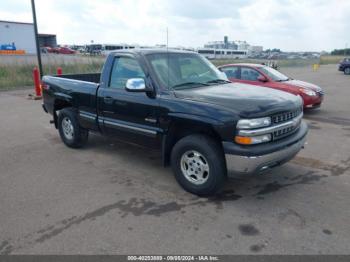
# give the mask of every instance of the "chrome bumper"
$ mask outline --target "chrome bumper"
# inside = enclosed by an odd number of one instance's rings
[[[276,166],[278,166],[292,159],[304,146],[306,139],[305,135],[301,140],[281,150],[271,153],[263,155],[257,156],[244,156],[228,154],[225,154],[227,170],[228,170],[228,174],[232,173],[239,174],[249,174],[260,173]]]

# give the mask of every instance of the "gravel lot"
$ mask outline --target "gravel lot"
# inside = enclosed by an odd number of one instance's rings
[[[159,153],[128,145],[98,136],[91,136],[88,146],[80,150],[73,150],[64,146],[53,126],[49,124],[50,116],[42,111],[40,101],[26,100],[27,90],[0,93],[0,197],[1,201],[0,224],[0,254],[204,254],[349,254],[350,230],[349,224],[350,174],[350,78],[337,71],[334,66],[323,66],[316,73],[309,68],[282,69],[291,76],[318,84],[326,91],[326,99],[322,108],[305,114],[310,128],[307,147],[293,161],[262,176],[240,177],[229,181],[223,193],[213,198],[199,198],[184,192],[177,184],[169,168],[162,167]]]

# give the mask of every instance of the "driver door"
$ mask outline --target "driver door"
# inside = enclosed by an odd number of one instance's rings
[[[145,74],[142,68],[136,59],[131,56],[115,56],[108,85],[101,90],[99,102],[102,113],[101,121],[103,122],[103,131],[107,134],[115,136],[119,139],[130,142],[153,148],[159,148],[160,142],[161,131],[159,127],[158,114],[158,101],[156,96],[151,96],[145,93],[129,92],[125,89],[127,80],[133,78],[145,78]]]

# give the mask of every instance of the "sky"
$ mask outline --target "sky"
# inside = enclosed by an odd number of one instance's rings
[[[226,34],[230,40],[245,40],[252,45],[262,45],[264,49],[273,48],[279,48],[284,51],[330,51],[337,48],[350,47],[350,0],[192,0],[55,0],[36,0],[37,17],[39,33],[51,33],[57,35],[58,44],[87,44],[92,40],[96,43],[122,43],[146,45],[166,44],[166,28],[169,32],[169,46],[202,47],[208,41],[222,40]],[[32,17],[30,0],[2,0],[0,7],[0,20],[32,22]]]

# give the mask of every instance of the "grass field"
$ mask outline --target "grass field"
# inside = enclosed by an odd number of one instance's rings
[[[43,69],[45,75],[51,75],[55,74],[58,67],[62,68],[64,74],[75,73],[87,73],[100,72],[104,62],[104,58],[98,57],[61,56],[57,55],[55,56],[45,56],[43,60]],[[33,59],[25,59],[17,58],[12,61],[10,57],[6,57],[8,63],[1,63],[2,57],[0,57],[0,90],[8,90],[20,87],[31,86],[33,85],[32,74],[33,69],[36,65]],[[312,66],[312,64],[318,63],[322,65],[327,64],[337,64],[343,57],[341,56],[323,56],[319,59],[289,59],[277,60],[278,67],[299,67]],[[233,60],[213,60],[212,62],[217,66],[232,63],[267,63],[267,60],[255,59],[237,59]]]
[[[67,57],[63,56],[51,56],[49,57],[43,57],[43,70],[44,75],[52,75],[56,74],[57,68],[61,67],[64,74],[79,73],[92,73],[101,71],[105,58],[95,57],[75,57],[71,56]],[[0,90],[8,90],[13,89],[19,87],[32,86],[33,84],[32,72],[35,66],[36,68],[35,59],[30,58],[30,59],[14,57],[12,62],[8,57],[6,63],[0,64]]]
[[[336,64],[340,62],[340,61],[344,59],[345,56],[336,56],[329,55],[325,56],[321,56],[320,59],[320,63],[321,65],[330,64]]]

